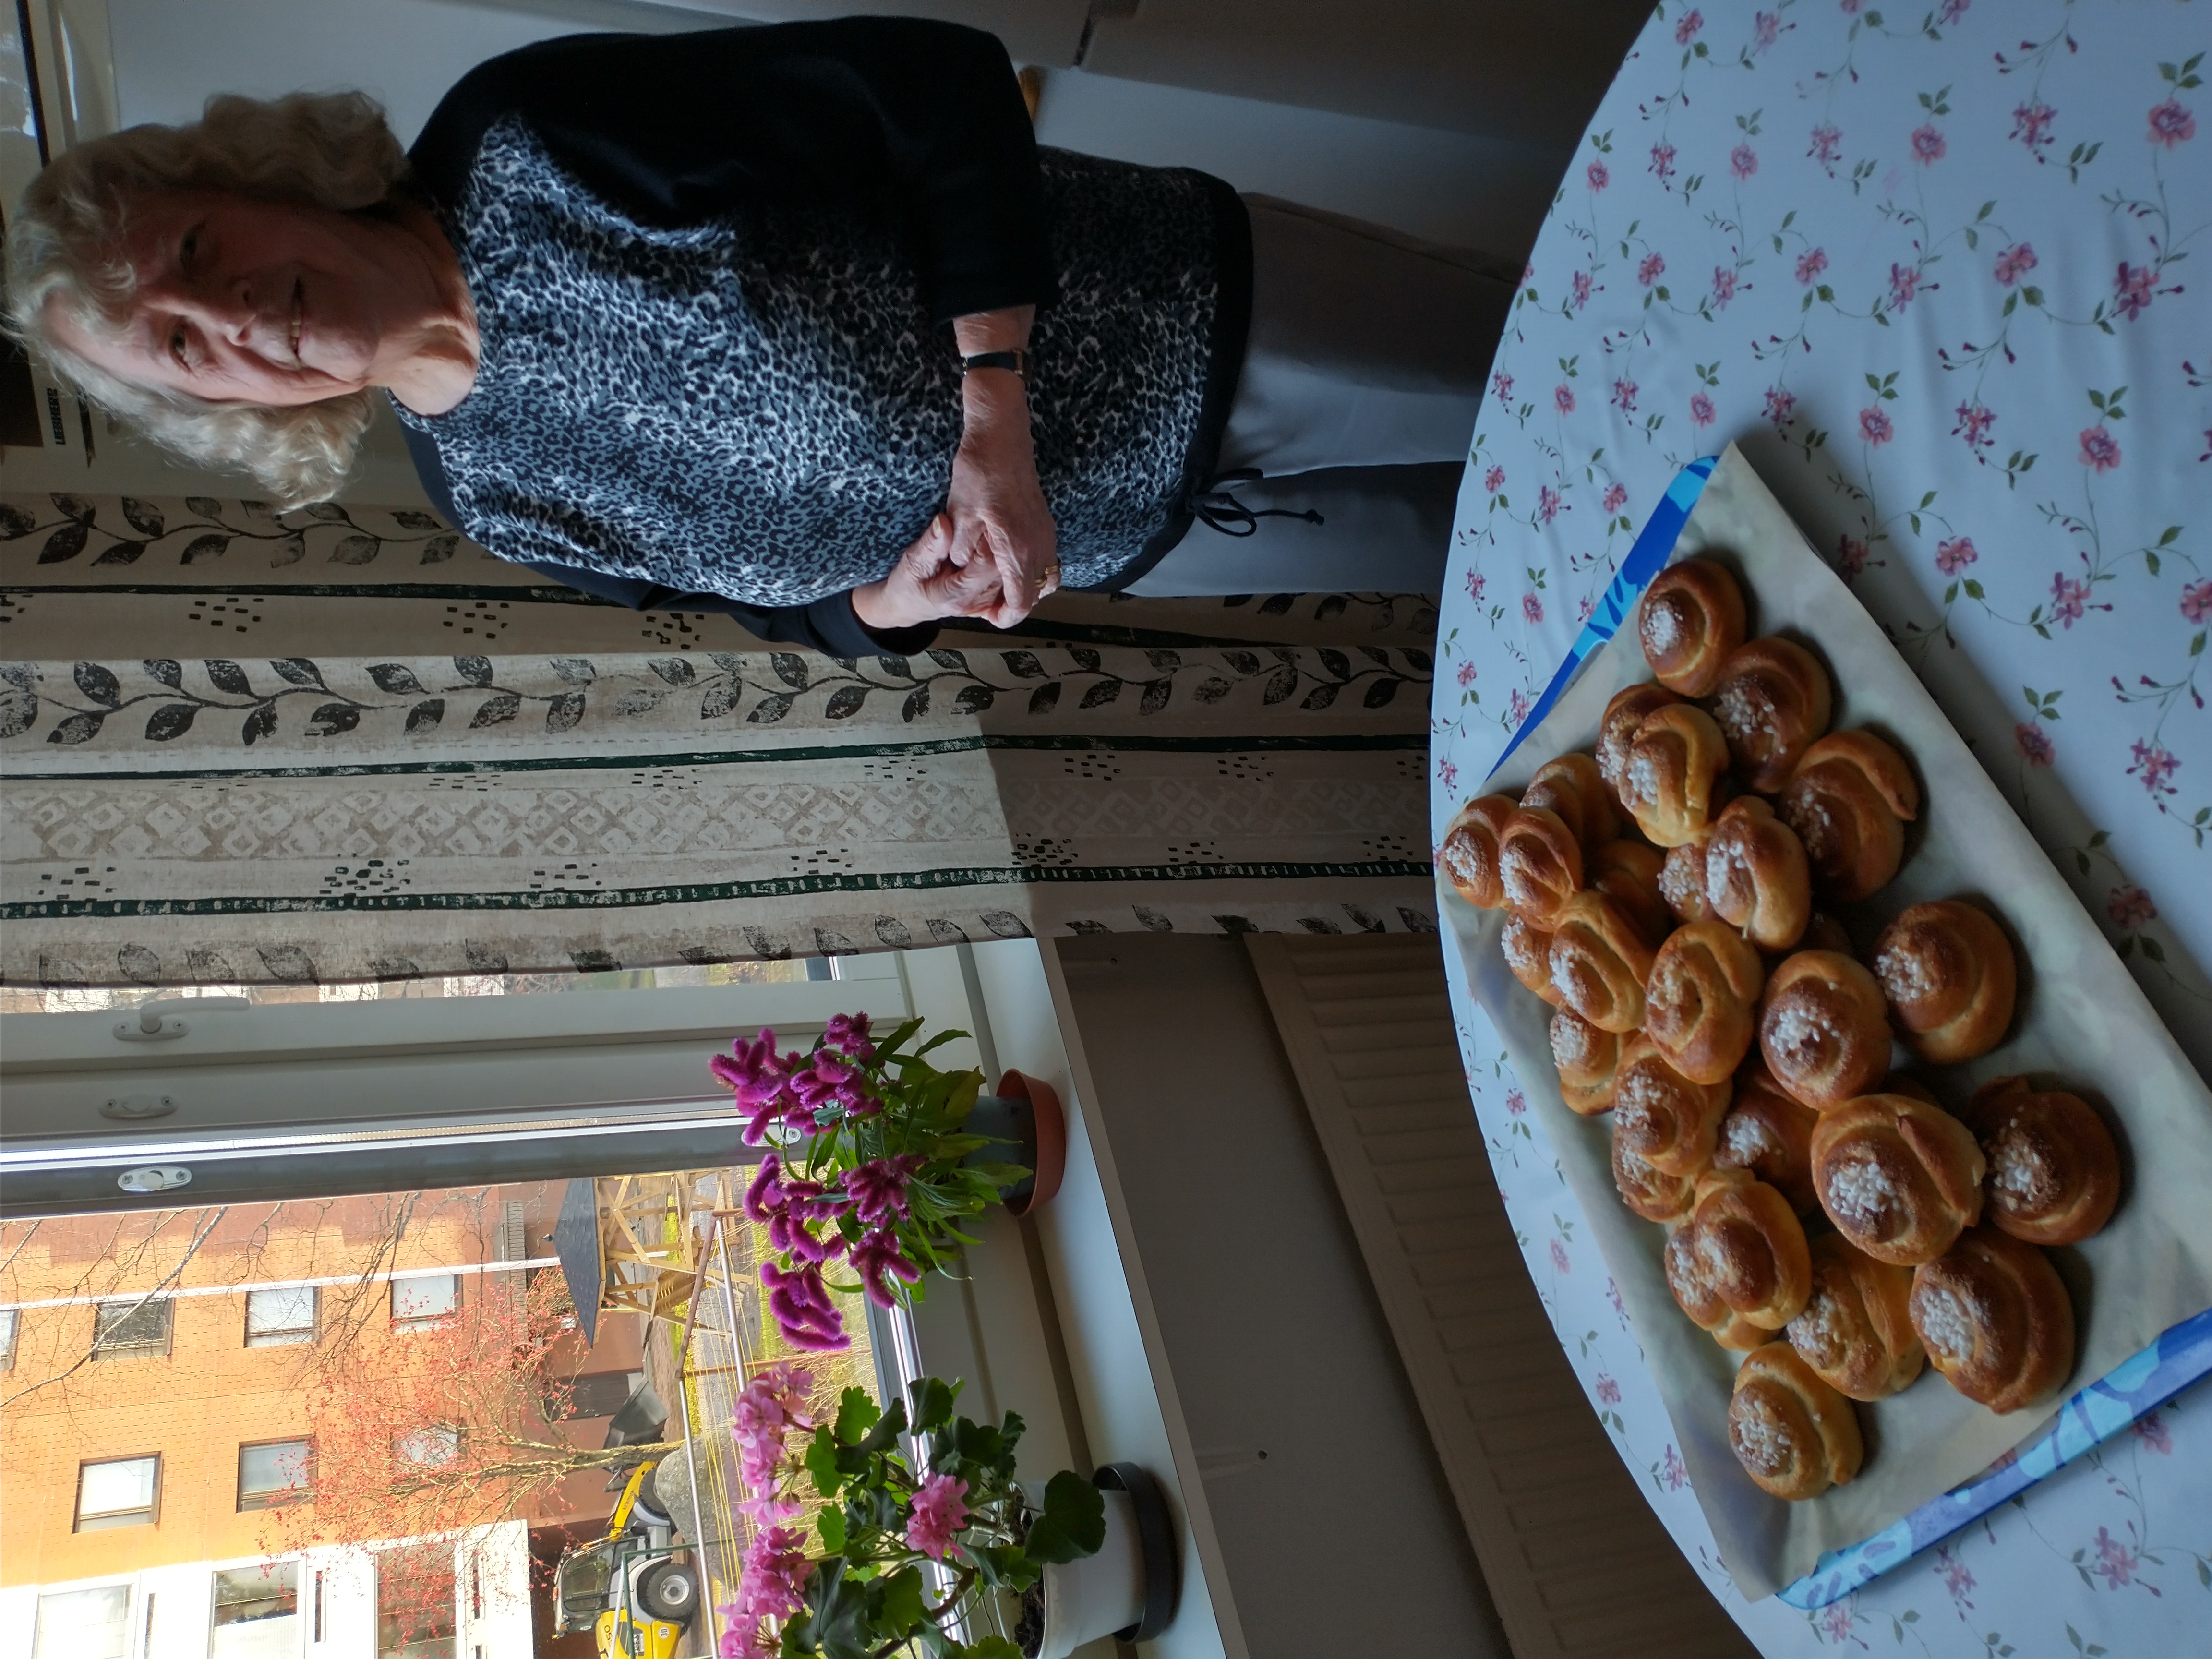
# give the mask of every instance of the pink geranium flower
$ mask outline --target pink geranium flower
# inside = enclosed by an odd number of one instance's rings
[[[804,1554],[805,1534],[799,1529],[775,1526],[757,1531],[743,1559],[736,1607],[739,1619],[786,1619],[803,1607],[805,1585],[813,1571],[813,1563]]]
[[[1923,165],[1932,166],[1936,161],[1943,158],[1947,152],[1947,143],[1942,132],[1931,125],[1923,124],[1911,134],[1911,143],[1914,158]]]
[[[1638,272],[1639,283],[1647,288],[1652,286],[1663,273],[1666,268],[1663,257],[1656,252],[1647,255],[1640,261]]]
[[[738,1508],[760,1524],[793,1519],[802,1512],[802,1504],[778,1490],[793,1431],[813,1429],[817,1424],[808,1407],[813,1381],[811,1373],[787,1361],[769,1365],[738,1393],[732,1408],[732,1437],[738,1449],[741,1482],[744,1494],[738,1502]]]
[[[963,1502],[968,1491],[966,1481],[945,1474],[928,1476],[914,1497],[905,1534],[908,1546],[931,1559],[942,1561],[953,1545],[957,1533],[968,1524],[969,1512]]]
[[[1936,563],[1940,572],[1952,577],[1978,560],[1978,554],[1971,538],[1961,537],[1955,539],[1940,542],[1936,555]]]
[[[2116,925],[2124,929],[2136,928],[2157,918],[2159,912],[2149,894],[2139,886],[2129,884],[2112,887],[2108,896],[2107,908],[2109,916]]]
[[[2212,578],[2185,585],[2179,603],[2179,609],[2185,620],[2194,624],[2201,624],[2212,616]]]
[[[1858,423],[1863,440],[1870,445],[1877,447],[1891,441],[1894,434],[1893,422],[1887,414],[1877,405],[1866,408],[1860,412]]]
[[[1828,268],[1829,261],[1824,248],[1816,246],[1799,257],[1796,265],[1796,276],[1801,285],[1810,285]]]
[[[2021,276],[2037,267],[2038,260],[2031,244],[2024,242],[2002,249],[1995,259],[1994,270],[1996,280],[2002,286],[2012,286]]]
[[[1693,422],[1700,428],[1712,423],[1716,416],[1715,406],[1709,394],[1701,390],[1692,396],[1689,401],[1689,409]]]
[[[1619,512],[1627,501],[1627,493],[1624,486],[1616,481],[1609,486],[1601,499],[1601,508],[1609,515]],[[2212,583],[2204,584],[2208,605],[2212,605]]]
[[[2014,732],[2016,746],[2023,759],[2031,766],[2047,767],[2054,763],[2055,750],[2051,741],[2039,725],[2033,722],[2016,723]]]
[[[1740,179],[1747,179],[1758,171],[1759,164],[1757,155],[1747,143],[1738,143],[1730,154],[1730,171]]]
[[[2149,109],[2149,141],[2170,149],[2196,135],[2196,123],[2192,112],[2175,100],[2170,98]]]
[[[2122,458],[2121,450],[2107,428],[2100,424],[2082,430],[2080,434],[2080,459],[2100,474],[2119,465]]]
[[[1601,160],[1593,160],[1586,167],[1586,179],[1589,189],[1594,191],[1602,191],[1609,185],[1609,170]]]

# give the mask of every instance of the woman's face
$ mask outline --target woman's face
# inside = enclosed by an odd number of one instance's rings
[[[304,404],[385,383],[407,353],[415,326],[437,308],[437,286],[421,240],[391,222],[309,205],[267,202],[222,191],[183,191],[140,198],[120,250],[137,274],[138,287],[119,332],[93,335],[63,316],[54,319],[61,343],[120,378],[138,385],[176,390],[209,402],[286,405]]]

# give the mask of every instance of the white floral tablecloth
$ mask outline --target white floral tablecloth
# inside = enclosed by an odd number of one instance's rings
[[[1442,626],[1433,721],[1432,811],[1437,831],[1480,783],[1680,465],[1734,439],[1897,643],[2113,940],[2200,1069],[2211,1070],[2212,732],[2199,677],[2212,613],[2212,8],[2141,0],[1769,0],[1660,6],[1594,119],[1536,246],[1482,412],[1462,494]],[[1474,1097],[1531,1272],[1585,1389],[1679,1545],[1763,1651],[2130,1656],[2212,1653],[2212,1389],[2201,1386],[1953,1539],[1824,1610],[1742,1601],[1718,1560],[1632,1331],[1491,1028],[1454,970],[1454,997]]]

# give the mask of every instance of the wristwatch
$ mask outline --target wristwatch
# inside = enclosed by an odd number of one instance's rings
[[[1010,349],[988,351],[963,356],[960,359],[963,375],[981,368],[1012,370],[1026,383],[1030,380],[1031,355],[1025,347]]]

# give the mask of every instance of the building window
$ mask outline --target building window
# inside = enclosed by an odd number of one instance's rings
[[[239,1449],[238,1510],[264,1509],[306,1500],[313,1494],[313,1448],[312,1441],[297,1439],[245,1444]]]
[[[172,1302],[165,1297],[123,1299],[96,1304],[93,1358],[96,1360],[146,1357],[167,1357],[171,1350]]]
[[[128,1652],[130,1588],[126,1583],[42,1595],[39,1596],[33,1659],[125,1659]]]
[[[19,1312],[14,1309],[0,1310],[0,1370],[12,1370],[15,1365],[19,1317]]]
[[[574,1377],[565,1402],[556,1395],[547,1399],[549,1421],[611,1417],[628,1399],[636,1383],[643,1379],[643,1372],[585,1373]]]
[[[312,1343],[317,1340],[319,1291],[316,1286],[304,1285],[250,1291],[247,1295],[246,1344],[249,1348]]]
[[[156,1522],[160,1499],[161,1457],[153,1455],[83,1463],[80,1467],[78,1501],[74,1530],[81,1532]]]
[[[395,1456],[404,1462],[420,1468],[439,1468],[452,1464],[459,1454],[460,1431],[457,1425],[440,1425],[420,1430],[395,1440],[393,1449]]]
[[[380,1551],[376,1555],[377,1659],[455,1659],[459,1620],[457,1616],[457,1577],[451,1545],[420,1545]]]
[[[421,1329],[453,1314],[459,1307],[460,1289],[458,1274],[447,1273],[395,1279],[392,1283],[392,1319],[397,1329]]]
[[[287,1560],[215,1572],[213,1630],[209,1648],[210,1659],[263,1659],[263,1656],[287,1655],[298,1651],[298,1563]]]

